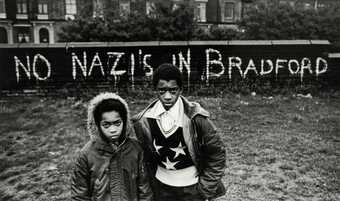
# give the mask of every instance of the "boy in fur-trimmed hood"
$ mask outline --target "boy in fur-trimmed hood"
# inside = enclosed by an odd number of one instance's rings
[[[76,160],[71,180],[71,190],[72,200],[81,201],[87,201],[91,200],[102,201],[152,201],[152,193],[144,166],[143,155],[142,149],[137,141],[131,138],[133,130],[130,124],[130,116],[127,103],[119,96],[113,93],[102,93],[93,98],[90,102],[88,110],[87,128],[91,139],[83,148],[80,152]]]

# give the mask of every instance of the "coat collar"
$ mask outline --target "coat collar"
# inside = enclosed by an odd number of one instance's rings
[[[107,143],[109,142],[104,141],[101,137],[97,136],[92,139],[94,147],[94,148],[100,152],[112,154],[116,153],[117,151],[121,149],[123,144],[126,142],[126,137],[123,142],[118,145]]]
[[[149,109],[144,115],[147,118],[160,119],[161,115],[164,113],[168,113],[168,114],[176,123],[176,125],[182,127],[183,122],[184,110],[183,102],[181,98],[178,98],[178,99],[174,105],[167,111],[163,106],[160,100],[157,101],[154,105],[154,106]]]
[[[188,118],[192,119],[193,118],[197,115],[201,115],[207,117],[211,116],[210,115],[208,111],[207,111],[202,107],[201,107],[199,103],[193,102],[188,101],[185,97],[181,96],[180,95],[181,101],[182,99],[184,110],[184,114],[189,117]],[[158,99],[152,101],[145,109],[133,117],[133,119],[132,119],[134,122],[139,120],[143,117],[145,113],[157,103]]]

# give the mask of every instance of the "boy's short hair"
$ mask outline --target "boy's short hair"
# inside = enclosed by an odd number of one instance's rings
[[[153,85],[155,89],[160,79],[168,81],[172,80],[176,80],[177,84],[181,89],[182,87],[182,75],[179,69],[179,68],[172,64],[168,63],[163,63],[165,64],[162,64],[154,71],[153,76]]]
[[[93,113],[95,123],[99,128],[100,122],[102,119],[102,114],[106,112],[109,112],[114,111],[118,112],[123,122],[123,132],[121,133],[124,133],[126,129],[127,116],[127,112],[125,107],[122,102],[119,101],[114,99],[105,99],[96,106]]]

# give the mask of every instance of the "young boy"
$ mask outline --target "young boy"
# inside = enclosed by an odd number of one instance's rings
[[[151,190],[143,163],[143,152],[138,142],[129,137],[132,131],[129,122],[130,117],[127,103],[120,97],[113,93],[103,93],[92,99],[88,108],[88,120],[87,125],[91,139],[83,148],[80,152],[75,164],[71,181],[71,190],[72,200],[77,201],[88,201],[92,200],[101,201],[151,201],[153,196]]]
[[[221,179],[224,174],[226,158],[225,149],[220,137],[216,131],[216,128],[209,118],[209,113],[205,110],[197,103],[189,101],[181,95],[182,89],[182,82],[181,73],[177,67],[171,64],[162,64],[153,72],[153,84],[157,94],[157,99],[151,103],[148,107],[133,118],[135,131],[139,139],[142,143],[146,156],[147,167],[153,180],[153,190],[155,194],[156,201],[197,201],[210,200],[222,195],[226,192]]]

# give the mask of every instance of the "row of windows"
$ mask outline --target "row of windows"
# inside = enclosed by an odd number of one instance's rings
[[[195,16],[198,21],[206,21],[206,7],[205,3],[199,3],[196,5],[195,12]],[[231,2],[226,2],[224,8],[225,6],[224,13],[224,19],[232,20],[234,19],[235,11],[235,3]],[[66,10],[66,15],[74,15],[77,13],[76,0],[65,0]],[[27,14],[28,12],[27,4],[27,0],[17,0],[17,14]],[[38,14],[48,14],[48,0],[38,0]],[[120,3],[120,9],[121,13],[126,13],[130,11],[130,6],[129,2],[123,3],[124,2]],[[5,0],[0,0],[0,14],[2,13],[6,13],[5,8]],[[147,1],[147,13],[150,12],[150,8],[151,8],[150,2]]]
[[[16,37],[17,42],[20,43],[25,43],[32,42],[31,39],[31,30],[28,28],[17,28],[15,31],[17,32]],[[41,28],[39,31],[39,42],[42,43],[49,43],[49,32],[47,28]],[[7,31],[5,28],[1,27],[0,28],[0,43],[8,43],[8,38]]]
[[[224,6],[222,16],[223,14],[223,20],[232,21],[234,21],[236,17],[236,4],[237,3],[228,1],[229,2],[224,2]],[[207,13],[206,8],[207,10],[207,2],[196,2],[196,7],[195,5],[194,11],[195,19],[199,21],[200,22],[205,22],[207,21],[206,17]],[[131,8],[130,2],[128,1],[121,1],[123,2],[119,2],[119,12],[121,15],[125,15],[125,14],[130,12]],[[97,1],[95,7],[94,16],[97,16],[102,17],[103,15],[103,5],[101,1]],[[153,6],[153,3],[149,1],[146,1],[146,14],[150,14]],[[180,6],[178,6],[175,2],[173,9],[175,9]]]
[[[224,10],[223,14],[225,19],[229,20],[233,20],[235,16],[235,3],[231,2],[224,2]],[[204,3],[197,3],[195,10],[195,17],[200,21],[205,21],[205,11],[206,7]],[[65,0],[66,10],[66,15],[74,15],[77,13],[76,0]],[[27,5],[27,0],[17,0],[17,6],[16,4],[18,14],[27,14],[28,10]],[[48,14],[48,0],[38,0],[38,14]],[[303,4],[305,8],[311,8],[315,7],[320,8],[326,6],[321,2],[315,1],[313,5],[311,2],[304,2]],[[120,10],[124,13],[129,12],[130,8],[130,5],[127,1],[126,3],[122,2],[120,5]],[[6,13],[5,4],[5,0],[0,0],[0,17]],[[294,4],[295,2],[287,0],[281,0],[280,3],[289,3]],[[146,1],[148,14],[151,6],[149,1]]]
[[[339,4],[339,0],[278,0],[278,3],[281,4],[285,4],[289,5],[293,7],[298,7],[306,9],[320,9],[324,8],[331,7],[334,5],[335,5]],[[270,2],[272,0],[267,0],[268,3],[268,1]]]
[[[77,9],[76,8],[76,0],[65,0],[66,10],[66,14],[68,14],[72,15],[76,14]],[[28,12],[27,4],[27,0],[17,0],[16,7],[18,15],[19,14],[27,14]],[[38,13],[41,14],[48,14],[48,0],[38,0]],[[0,14],[2,13],[6,13],[5,2],[5,0],[0,0]]]

